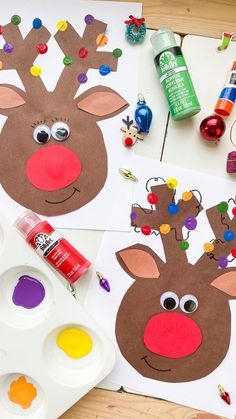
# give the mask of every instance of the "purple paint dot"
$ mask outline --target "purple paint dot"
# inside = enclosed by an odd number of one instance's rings
[[[131,222],[132,221],[134,221],[137,217],[137,216],[136,212],[132,211],[130,215]]]
[[[184,224],[185,226],[188,230],[194,230],[197,226],[197,221],[195,217],[189,217],[187,218],[186,219]]]
[[[20,277],[18,282],[15,288],[13,293],[12,300],[15,305],[23,307],[27,309],[31,309],[36,307],[41,304],[44,299],[45,295],[45,289],[41,282],[34,278],[27,275],[24,275]]]
[[[87,15],[86,15],[84,19],[85,23],[89,25],[93,23],[94,19],[95,18],[91,15],[89,14]]]
[[[88,79],[86,74],[85,73],[81,73],[77,76],[79,77],[77,78],[80,83],[86,83]]]
[[[6,53],[10,53],[14,50],[14,46],[10,43],[8,42],[4,44],[3,49]]]
[[[228,264],[228,262],[227,258],[223,257],[219,257],[218,262],[218,266],[221,268],[226,268]]]

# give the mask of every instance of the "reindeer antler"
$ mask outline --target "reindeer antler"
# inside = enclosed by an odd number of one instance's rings
[[[127,115],[126,119],[122,119],[123,123],[127,126],[128,130],[129,130],[133,123],[133,120],[130,120],[130,117],[128,116]]]
[[[71,100],[75,95],[80,85],[77,77],[81,72],[86,74],[89,68],[93,68],[98,69],[103,64],[109,65],[113,71],[116,71],[117,65],[117,58],[115,58],[111,52],[106,52],[96,51],[98,47],[96,39],[99,34],[105,32],[107,24],[95,19],[91,25],[86,25],[82,39],[69,22],[66,31],[59,31],[54,35],[57,42],[66,56],[70,56],[73,58],[73,62],[71,66],[65,66],[56,86],[56,90],[59,96],[64,100],[67,98]],[[79,50],[84,47],[88,49],[88,54],[84,59],[79,57]]]
[[[27,93],[27,91],[32,92],[32,88],[36,94],[46,90],[43,82],[40,77],[35,77],[30,74],[30,69],[39,53],[36,48],[39,43],[46,43],[50,37],[49,31],[43,26],[38,30],[32,28],[24,40],[18,26],[8,23],[4,28],[4,32],[3,34],[5,41],[11,43],[15,49],[10,53],[6,53],[2,48],[0,51],[0,59],[3,64],[3,70],[16,69]]]

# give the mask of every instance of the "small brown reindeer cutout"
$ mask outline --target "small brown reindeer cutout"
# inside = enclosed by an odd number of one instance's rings
[[[121,250],[116,253],[117,259],[123,270],[135,280],[124,296],[118,311],[116,321],[116,337],[121,353],[136,370],[145,377],[167,382],[184,382],[196,380],[206,376],[216,369],[225,357],[229,347],[231,332],[231,316],[229,304],[229,299],[236,299],[236,268],[219,269],[216,259],[223,255],[227,257],[236,243],[222,240],[215,240],[214,258],[209,254],[204,254],[195,265],[190,264],[187,259],[185,251],[181,250],[172,229],[168,234],[160,234],[165,251],[166,263],[148,246],[137,244]],[[157,229],[164,221],[171,223],[166,210],[168,202],[173,202],[172,192],[164,185],[152,187],[152,192],[157,194],[159,199],[155,210],[151,213],[144,209],[133,206],[132,210],[138,215],[135,221],[136,226],[151,225],[153,229]],[[182,237],[182,226],[187,215],[196,213],[196,209],[200,205],[194,196],[191,201],[183,202],[178,214],[174,215],[175,219],[175,226],[178,237]],[[225,230],[225,224],[219,223],[220,215],[216,206],[205,211],[216,238],[222,238]],[[235,232],[236,222],[235,218],[231,221],[227,214],[224,214],[226,224]]]
[[[40,77],[33,77],[29,71],[38,54],[36,47],[39,42],[46,43],[51,35],[44,26],[39,30],[32,29],[24,40],[18,27],[10,23],[4,27],[4,37],[7,42],[11,42],[14,46],[13,52],[8,54],[0,49],[0,59],[3,63],[3,70],[16,69],[21,79],[26,91],[10,85],[0,85],[0,114],[8,116],[0,136],[0,182],[9,196],[22,205],[44,215],[60,215],[79,209],[95,198],[104,186],[107,176],[107,154],[102,134],[96,122],[113,116],[123,111],[129,104],[116,92],[110,88],[102,86],[93,87],[74,99],[80,84],[77,78],[78,74],[87,72],[89,68],[96,68],[105,63],[116,72],[117,60],[110,52],[97,51],[96,36],[105,31],[107,25],[95,19],[91,25],[87,24],[82,39],[69,23],[66,31],[58,31],[54,37],[66,56],[73,56],[73,64],[64,68],[53,92],[47,91]],[[88,47],[88,57],[80,58],[78,53],[81,47]]]

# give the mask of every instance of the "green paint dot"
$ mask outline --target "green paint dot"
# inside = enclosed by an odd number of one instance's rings
[[[183,250],[187,250],[189,247],[189,243],[186,241],[182,241],[180,244],[180,248]]]
[[[65,66],[69,66],[72,65],[73,61],[73,58],[70,56],[65,56],[63,60],[63,62]]]
[[[228,203],[225,201],[223,201],[219,203],[217,207],[218,207],[218,211],[221,213],[227,213],[228,209]]]
[[[113,50],[113,56],[117,58],[121,57],[122,55],[122,50],[119,48],[117,48]]]
[[[15,25],[19,25],[21,22],[21,17],[18,15],[13,15],[11,18],[11,23]]]

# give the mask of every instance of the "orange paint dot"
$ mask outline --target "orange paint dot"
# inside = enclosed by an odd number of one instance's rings
[[[3,67],[3,64],[1,60],[0,63],[0,71]]]
[[[162,224],[159,229],[160,231],[160,233],[164,234],[168,234],[170,232],[171,228],[169,224]]]
[[[108,42],[108,38],[106,37],[104,33],[102,33],[98,35],[96,39],[96,44],[101,47],[105,46]]]
[[[14,403],[18,404],[19,405],[24,409],[26,409],[30,407],[34,399],[37,395],[37,391],[33,384],[27,382],[25,376],[21,376],[17,380],[12,382],[10,386],[10,388],[8,392],[9,399]]]
[[[208,242],[209,243],[205,243],[204,246],[204,251],[207,253],[212,252],[214,250],[214,246],[213,244]]]
[[[190,191],[188,192],[183,192],[182,197],[183,201],[187,201],[191,200],[191,199],[193,195],[194,194]]]

